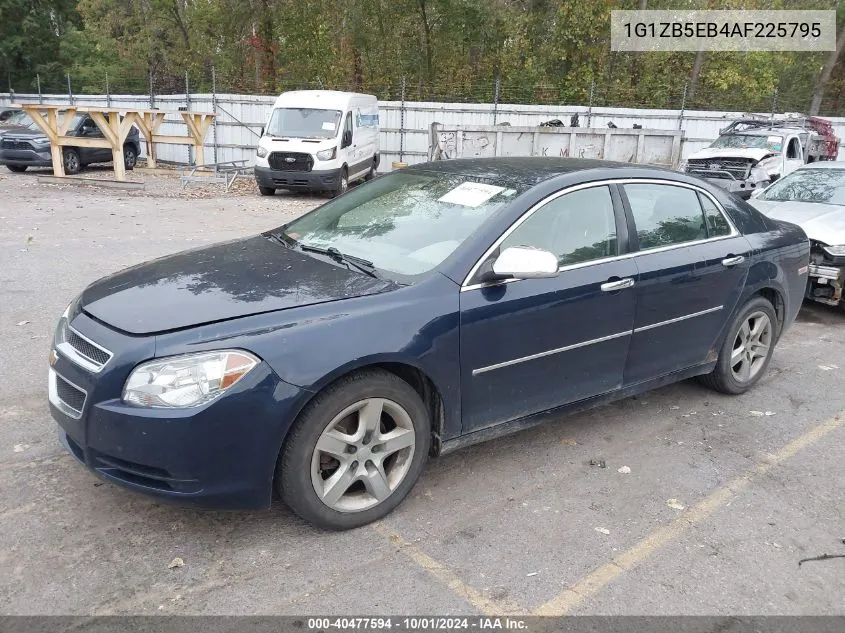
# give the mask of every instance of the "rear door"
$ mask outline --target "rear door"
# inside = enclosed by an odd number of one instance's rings
[[[724,325],[733,311],[743,288],[750,260],[750,244],[735,229],[713,197],[704,191],[689,185],[664,181],[641,181],[621,184],[623,199],[633,222],[637,253],[634,258],[639,275],[636,291],[637,305],[630,350],[625,368],[624,383],[630,385],[671,373],[715,359],[715,344]]]
[[[560,271],[554,278],[520,280],[492,285],[471,284],[463,288],[460,297],[461,321],[460,346],[463,432],[468,432],[546,410],[620,387],[634,318],[634,286],[637,274],[633,258],[618,254],[626,248],[627,227],[623,213],[615,189],[605,184],[552,195],[502,237],[491,257],[511,246],[529,246],[551,251],[559,257]]]

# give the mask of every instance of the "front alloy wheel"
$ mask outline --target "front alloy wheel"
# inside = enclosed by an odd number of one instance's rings
[[[370,508],[387,499],[407,475],[414,454],[415,438],[413,424],[407,411],[395,401],[381,398],[368,398],[351,405],[339,413],[328,425],[317,442],[311,461],[311,478],[314,489],[321,501],[331,509],[341,512],[354,512]]]
[[[324,389],[306,406],[289,431],[277,463],[276,486],[287,505],[303,518],[323,528],[338,530],[357,527],[381,518],[394,509],[410,491],[422,472],[430,445],[431,426],[428,410],[417,391],[406,381],[384,370],[367,369],[343,377]]]

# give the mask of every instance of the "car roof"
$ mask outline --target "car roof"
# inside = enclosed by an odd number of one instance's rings
[[[592,159],[545,157],[491,157],[487,158],[469,158],[442,160],[416,164],[405,168],[407,171],[436,173],[481,178],[494,180],[499,179],[524,182],[528,184],[534,184],[566,174],[591,170],[622,169],[637,168],[643,170],[642,176],[667,177],[677,173],[661,167]]]

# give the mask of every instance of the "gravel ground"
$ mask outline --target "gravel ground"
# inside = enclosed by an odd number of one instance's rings
[[[173,176],[145,175],[145,192],[121,192],[89,187],[38,185],[33,174],[13,175],[0,170],[0,552],[0,614],[352,614],[529,612],[600,614],[845,614],[845,558],[797,563],[804,558],[844,552],[845,389],[845,312],[808,305],[779,345],[767,376],[753,391],[741,397],[721,397],[689,381],[433,460],[407,501],[381,524],[339,534],[321,532],[300,521],[283,506],[256,513],[201,512],[173,507],[98,480],[59,447],[46,402],[46,358],[55,321],[69,300],[92,280],[120,268],[192,246],[252,234],[278,225],[318,205],[324,198],[293,195],[260,198],[247,180],[230,194],[200,186],[182,192]],[[185,566],[168,568],[177,556]]]

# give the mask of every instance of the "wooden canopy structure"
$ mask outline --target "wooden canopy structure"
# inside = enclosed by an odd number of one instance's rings
[[[156,167],[155,143],[192,145],[195,149],[196,165],[204,164],[203,145],[206,133],[216,114],[207,112],[170,111],[126,108],[105,108],[89,106],[32,104],[21,104],[13,106],[23,109],[44,132],[51,142],[52,163],[55,176],[65,177],[62,150],[64,146],[111,149],[116,181],[126,181],[123,151],[123,145],[134,124],[147,141],[147,166]],[[67,136],[69,125],[77,113],[87,113],[102,133],[102,138]],[[188,136],[160,135],[159,130],[167,114],[178,114],[187,125]]]

